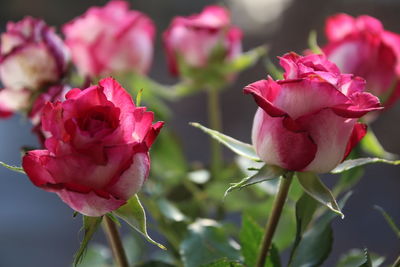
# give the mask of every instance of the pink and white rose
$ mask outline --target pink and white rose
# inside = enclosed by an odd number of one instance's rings
[[[184,64],[188,67],[197,68],[207,68],[211,61],[219,60],[221,63],[233,60],[241,54],[242,50],[241,44],[242,34],[241,30],[231,24],[230,15],[228,11],[224,8],[219,6],[208,6],[199,14],[192,15],[187,17],[175,17],[167,30],[163,33],[163,39],[170,71],[173,75],[178,75],[181,67],[180,64]]]
[[[389,106],[395,102],[400,96],[400,85],[399,81],[400,73],[400,35],[384,29],[382,23],[377,19],[366,15],[360,16],[355,18],[346,14],[338,14],[327,18],[325,29],[328,43],[322,50],[327,55],[328,59],[336,64],[343,73],[352,73],[367,80],[366,90],[379,97],[385,107]]]
[[[0,35],[0,78],[2,83],[5,88],[0,91],[0,116],[4,117],[11,114],[15,111],[19,111],[29,107],[29,101],[32,94],[39,90],[45,89],[46,86],[56,83],[62,78],[67,70],[69,61],[69,53],[61,38],[56,33],[53,28],[49,27],[43,20],[27,17],[18,22],[8,22],[6,32]]]
[[[105,7],[92,7],[83,15],[64,25],[63,30],[66,37],[66,43],[70,49],[72,54],[72,59],[81,74],[87,76],[94,77],[113,74],[119,72],[136,72],[144,75],[149,69],[152,61],[155,32],[155,28],[152,20],[141,12],[129,9],[129,4],[125,1],[115,0],[110,2]]]
[[[356,121],[368,112],[381,109],[378,98],[369,93],[364,92],[365,82],[362,78],[347,74],[341,74],[336,65],[329,61],[322,55],[310,55],[303,57],[293,53],[289,53],[280,58],[280,64],[285,70],[284,79],[276,81],[269,77],[265,80],[260,80],[245,87],[244,93],[252,95],[259,107],[254,118],[252,133],[252,140],[254,148],[261,159],[268,164],[275,165],[294,171],[310,171],[318,173],[328,172],[347,157],[351,150],[366,133],[366,126]]]
[[[24,156],[22,166],[33,184],[49,192],[54,192],[67,204],[73,209],[87,216],[101,216],[120,207],[131,197],[139,191],[148,176],[150,166],[149,149],[162,127],[163,122],[152,123],[154,115],[143,107],[136,107],[128,93],[112,78],[100,80],[99,85],[92,86],[82,91],[78,89],[73,89],[67,93],[65,101],[47,102],[42,112],[42,128],[47,134],[44,150],[36,150],[30,151]]]

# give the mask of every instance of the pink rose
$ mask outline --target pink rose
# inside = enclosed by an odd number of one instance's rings
[[[259,157],[268,164],[277,165],[283,168],[294,171],[311,171],[319,173],[329,172],[346,157],[357,142],[365,135],[366,129],[365,125],[357,123],[357,119],[370,111],[380,109],[379,99],[374,96],[364,92],[365,81],[361,78],[348,74],[341,74],[337,66],[321,55],[311,55],[302,57],[294,53],[289,53],[280,58],[280,64],[285,69],[284,80],[273,81],[270,77],[266,80],[260,80],[245,87],[244,93],[252,94],[259,107],[254,118],[252,134],[252,142]]]
[[[23,157],[23,167],[32,182],[37,186],[47,191],[54,192],[67,204],[73,209],[87,216],[99,216],[116,209],[125,203],[132,196],[138,192],[148,176],[150,164],[148,151],[163,124],[162,122],[152,123],[154,117],[152,112],[147,112],[145,107],[136,107],[128,93],[111,77],[100,81],[99,85],[93,86],[84,90],[74,89],[68,92],[64,102],[47,103],[42,112],[42,128],[48,135],[45,142],[46,149],[30,151]]]
[[[7,31],[1,35],[0,60],[0,79],[6,89],[0,90],[0,116],[10,115],[12,112],[21,110],[29,107],[29,100],[34,91],[39,90],[50,84],[58,82],[63,76],[67,70],[69,59],[68,50],[59,36],[55,33],[54,29],[46,25],[44,21],[30,17],[27,17],[17,23],[8,22],[7,27]]]
[[[38,136],[40,143],[44,146],[45,139],[47,134],[42,130],[42,126],[41,119],[42,112],[47,102],[64,101],[66,93],[72,88],[66,85],[55,85],[50,87],[47,91],[42,93],[37,97],[33,103],[32,107],[28,114],[28,117],[33,125],[32,132]]]
[[[400,96],[400,84],[398,80],[400,76],[400,35],[387,31],[385,31],[380,21],[372,17],[366,15],[355,18],[345,14],[337,14],[327,19],[326,26],[326,32],[328,43],[323,49],[329,60],[335,63],[343,73],[352,73],[366,79],[366,85],[367,91],[379,97],[382,102],[386,107],[394,103],[396,99]]]
[[[240,29],[231,25],[229,12],[225,8],[218,6],[208,6],[199,14],[193,15],[186,17],[175,17],[167,30],[163,34],[164,45],[166,50],[169,67],[172,74],[177,75],[182,67],[180,64],[184,64],[188,67],[199,68],[206,68],[212,63],[224,63],[224,61],[229,61],[240,55],[242,50],[241,45],[242,33]]]
[[[64,26],[63,31],[66,37],[66,43],[69,47],[71,51],[73,60],[82,75],[95,76],[107,75],[118,72],[126,72],[133,71],[143,74],[147,72],[151,64],[153,53],[153,44],[155,32],[155,28],[150,18],[138,11],[130,10],[128,2],[116,0],[109,2],[105,7],[92,7],[82,16],[75,19]]]

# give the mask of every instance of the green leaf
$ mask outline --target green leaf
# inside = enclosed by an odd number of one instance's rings
[[[319,202],[317,202],[314,198],[307,194],[303,194],[300,198],[296,204],[296,216],[297,228],[298,234],[302,235],[307,228],[312,219],[315,212],[318,207]]]
[[[228,63],[228,66],[226,67],[229,72],[236,72],[244,70],[256,64],[260,57],[264,56],[267,53],[268,47],[264,45],[265,46],[260,46],[252,49],[244,53],[233,60],[232,62]]]
[[[358,267],[373,267],[370,255],[369,254],[367,249],[364,249],[364,256],[365,260],[364,263],[363,263]]]
[[[20,167],[9,165],[5,163],[0,161],[0,165],[1,165],[13,171],[25,174],[25,173],[22,167]]]
[[[234,261],[230,261],[226,259],[222,259],[215,261],[215,262],[203,265],[200,267],[245,267],[245,266],[238,262]]]
[[[318,45],[317,40],[317,34],[315,30],[314,30],[309,33],[308,42],[309,49],[315,54],[321,54],[323,53],[321,49]]]
[[[74,266],[77,266],[82,260],[84,256],[89,242],[93,236],[93,235],[96,231],[102,220],[102,217],[94,217],[84,216],[83,214],[83,225],[82,229],[84,230],[84,236],[82,241],[78,250],[74,256]]]
[[[263,182],[269,180],[278,178],[284,174],[287,171],[279,167],[270,165],[264,165],[257,173],[251,176],[245,178],[240,181],[241,182],[236,183],[232,183],[230,187],[226,190],[225,195],[225,196],[230,192],[233,190],[241,189],[243,188],[254,184]]]
[[[312,231],[306,232],[303,239],[293,254],[293,258],[289,266],[293,267],[306,266],[321,266],[322,264],[328,256],[331,250],[333,241],[333,233],[330,224],[323,227],[319,227],[315,226],[312,228],[317,228]],[[302,245],[306,243],[308,245]]]
[[[118,209],[113,212],[115,215],[123,220],[127,223],[134,229],[140,233],[151,243],[157,246],[162,249],[167,249],[163,245],[153,240],[148,234],[147,229],[146,216],[145,211],[137,195],[136,195],[129,199],[127,203]]]
[[[305,232],[302,238],[292,250],[291,255],[289,266],[293,267],[304,266],[320,266],[325,260],[328,256],[330,252],[332,247],[333,237],[331,226],[331,221],[336,217],[336,213],[329,212],[325,212],[313,225],[313,226]],[[339,204],[341,208],[343,208],[347,200],[350,197],[351,191],[342,198]]]
[[[394,161],[378,158],[357,158],[359,159],[355,159],[347,160],[338,165],[336,168],[331,171],[331,173],[335,173],[334,174],[343,172],[351,169],[357,167],[373,163],[383,163],[393,165],[400,165],[400,160],[396,160]]]
[[[96,244],[88,247],[84,257],[79,265],[79,267],[94,267],[92,266],[101,267],[111,267],[111,264],[108,263],[112,262],[112,260],[111,251],[106,247],[102,245]]]
[[[249,216],[243,214],[242,221],[242,226],[239,234],[239,238],[241,246],[241,251],[244,258],[245,264],[248,266],[256,266],[257,256],[258,256],[263,235],[263,229]],[[280,267],[281,265],[279,254],[274,244],[271,248],[270,253],[265,265],[267,267]]]
[[[375,254],[369,254],[367,250],[353,249],[346,254],[340,257],[339,261],[336,267],[354,267],[369,266],[363,264],[368,264],[368,257],[370,257],[370,263],[371,263],[373,267],[378,267],[384,262],[385,258],[377,255]]]
[[[276,67],[270,59],[267,59],[265,62],[265,67],[267,71],[268,74],[271,75],[274,80],[281,80],[285,77],[283,77],[283,72]]]
[[[212,262],[219,259],[224,258],[235,261],[240,259],[239,249],[239,245],[228,237],[221,226],[215,221],[208,219],[198,219],[188,227],[188,233],[186,237],[180,245],[180,252],[183,263],[185,267],[196,267],[211,263]]]
[[[381,207],[377,205],[375,205],[374,208],[380,212],[386,221],[397,236],[399,239],[400,237],[400,229],[396,224],[389,214],[387,214],[385,210]]]
[[[254,149],[250,144],[244,143],[235,139],[231,137],[218,132],[219,131],[212,130],[201,125],[201,124],[193,122],[189,124],[200,129],[212,137],[217,140],[237,154],[241,156],[246,157],[255,161],[261,161],[257,155]]]
[[[369,129],[364,137],[361,139],[360,144],[361,148],[367,153],[376,157],[392,160],[397,158],[397,155],[391,153],[386,151],[385,150],[371,129]]]
[[[344,219],[344,215],[341,211],[333,195],[329,189],[322,183],[320,179],[315,173],[307,172],[297,172],[298,181],[301,185],[306,193],[325,206],[334,212],[340,215]]]
[[[305,231],[313,218],[313,216],[318,207],[318,202],[313,198],[307,194],[303,194],[300,198],[296,203],[296,235],[295,240],[293,246],[292,253],[294,253],[302,238]],[[293,255],[291,255],[292,259]]]
[[[262,239],[263,231],[261,227],[248,215],[242,215],[242,225],[241,229],[239,233],[239,237],[241,248],[242,256],[243,254],[245,264],[249,266],[256,266],[257,257],[259,250],[260,244]]]
[[[158,206],[160,211],[164,216],[165,217],[172,221],[178,222],[187,221],[188,219],[179,209],[166,199],[165,198],[161,198],[156,200]]]

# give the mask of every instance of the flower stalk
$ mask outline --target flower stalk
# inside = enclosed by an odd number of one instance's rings
[[[116,263],[118,267],[129,267],[129,264],[125,253],[119,233],[117,227],[115,223],[112,219],[107,216],[104,216],[103,221],[103,228],[106,235],[114,257]]]
[[[210,88],[207,90],[208,96],[208,111],[209,125],[211,129],[221,132],[222,131],[221,114],[219,104],[219,90],[215,88]],[[216,177],[218,174],[222,164],[222,149],[220,144],[216,139],[211,138],[211,172],[213,177]]]
[[[265,232],[263,238],[260,250],[257,261],[256,267],[264,267],[269,251],[272,241],[275,232],[284,206],[294,173],[290,172],[281,177],[279,188],[275,199],[273,205],[273,207],[270,218],[269,218],[265,228]]]

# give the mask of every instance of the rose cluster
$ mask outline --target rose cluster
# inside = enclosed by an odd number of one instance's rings
[[[30,151],[23,157],[23,167],[33,184],[47,191],[54,192],[73,209],[89,216],[101,216],[121,206],[140,189],[149,174],[150,163],[149,150],[163,123],[153,123],[154,115],[143,107],[137,107],[130,96],[115,79],[103,77],[134,74],[144,76],[149,72],[154,53],[155,29],[153,21],[143,13],[130,9],[126,1],[114,0],[102,7],[92,7],[84,14],[65,24],[62,28],[65,40],[41,20],[28,17],[16,23],[8,23],[6,32],[1,35],[0,60],[0,78],[4,88],[0,92],[0,116],[5,117],[17,111],[28,114],[43,145],[43,149]],[[400,94],[400,35],[385,30],[378,20],[368,16],[352,17],[342,13],[327,19],[326,31],[328,42],[322,49],[323,54],[298,55],[292,52],[280,57],[280,65],[284,68],[283,80],[274,80],[270,77],[247,85],[243,91],[253,96],[258,106],[253,125],[252,141],[257,154],[264,162],[293,171],[329,172],[343,160],[366,133],[366,126],[357,121],[365,114],[382,109],[380,101],[387,107],[394,103]],[[227,66],[242,56],[242,31],[232,24],[229,12],[221,6],[208,6],[199,14],[175,17],[163,34],[163,41],[170,73],[203,85],[205,80],[217,78],[225,82],[231,80],[235,73],[226,72]],[[85,80],[79,87],[71,90],[72,74],[75,70]],[[99,79],[99,84],[90,86],[91,82]],[[70,68],[70,56],[73,64]]]

